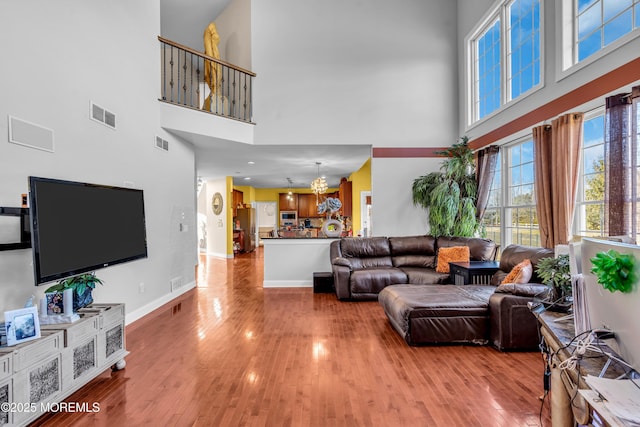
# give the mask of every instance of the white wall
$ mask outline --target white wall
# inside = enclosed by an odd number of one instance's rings
[[[428,234],[429,230],[427,210],[413,206],[411,187],[414,179],[420,176],[439,169],[442,158],[419,158],[407,159],[385,158],[373,158],[372,163],[372,208],[373,236],[404,236]]]
[[[440,146],[449,145],[457,140],[457,110],[456,3],[449,0],[405,0],[390,2],[386,0],[356,1],[328,0],[320,2],[303,2],[295,0],[255,0],[251,7],[252,33],[252,66],[258,77],[255,82],[254,115],[256,123],[255,144],[368,144],[377,147]]]
[[[218,46],[222,60],[248,70],[252,70],[251,53],[251,0],[233,0],[215,20],[218,33],[220,37],[220,42]]]
[[[27,192],[27,177],[31,175],[123,186],[126,181],[144,190],[149,258],[99,270],[98,274],[107,284],[96,289],[95,300],[106,302],[126,302],[128,323],[194,285],[197,248],[195,217],[195,171],[193,150],[160,128],[159,109],[160,50],[156,36],[159,32],[159,0],[98,2],[77,0],[48,1],[35,0],[28,2],[1,2],[0,7],[0,39],[8,41],[2,45],[5,63],[0,72],[0,206],[18,206],[20,194]],[[0,252],[0,311],[22,306],[28,295],[41,296],[46,286],[34,287],[30,250]],[[55,153],[50,153],[8,143],[7,115],[12,115],[51,129],[55,132]],[[117,129],[113,130],[89,119],[90,100],[117,114]],[[169,153],[153,147],[156,134],[170,142]],[[178,277],[186,285],[171,293],[170,280]],[[179,223],[187,225],[188,232],[180,232]],[[139,283],[144,283],[145,292],[139,293]]]

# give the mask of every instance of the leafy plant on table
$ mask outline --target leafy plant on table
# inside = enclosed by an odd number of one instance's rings
[[[94,289],[97,284],[103,284],[102,280],[97,277],[94,273],[87,273],[64,279],[60,281],[46,290],[45,293],[57,292],[61,292],[67,289],[73,289],[78,296],[83,295],[87,288]]]
[[[591,260],[593,266],[591,272],[597,276],[599,282],[603,287],[611,292],[619,291],[625,293],[630,293],[633,289],[638,277],[634,255],[628,254],[622,254],[612,249],[605,252],[599,252]]]
[[[570,267],[569,255],[563,254],[556,257],[550,257],[539,260],[536,267],[536,272],[542,283],[555,289],[558,297],[570,295],[572,294]]]

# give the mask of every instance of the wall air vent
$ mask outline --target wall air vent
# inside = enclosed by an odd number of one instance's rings
[[[164,151],[169,151],[169,142],[166,140],[165,140],[158,136],[156,136],[155,139],[155,147]]]
[[[9,134],[9,142],[27,147],[50,152],[54,152],[54,134],[53,130],[41,126],[12,116],[8,116]]]
[[[117,128],[116,127],[116,118],[115,114],[91,102],[91,119],[103,124],[113,129]]]

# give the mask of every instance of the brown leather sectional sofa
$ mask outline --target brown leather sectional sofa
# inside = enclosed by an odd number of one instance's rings
[[[376,300],[379,292],[387,286],[397,284],[439,284],[450,283],[448,273],[444,274],[436,272],[436,258],[438,247],[466,246],[470,247],[470,257],[472,261],[487,261],[495,259],[496,245],[492,240],[479,238],[451,237],[436,237],[427,236],[345,238],[332,242],[330,248],[330,255],[336,293],[339,299],[360,300]]]
[[[546,296],[549,287],[540,284],[535,274],[535,267],[540,259],[555,256],[552,250],[511,244],[501,252],[499,271],[494,274],[490,285],[452,285],[447,274],[435,273],[437,248],[469,244],[472,260],[492,260],[495,253],[495,243],[487,239],[420,236],[390,238],[380,237],[360,239],[342,239],[331,244],[331,254],[335,288],[338,299],[361,300],[378,299],[394,329],[411,345],[458,343],[490,344],[501,350],[534,350],[539,344],[538,324],[526,303]],[[530,259],[534,269],[534,275],[528,284],[500,284],[512,268],[525,259]]]

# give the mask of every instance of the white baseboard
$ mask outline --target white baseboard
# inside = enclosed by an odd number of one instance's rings
[[[161,297],[130,313],[126,313],[125,324],[127,325],[138,320],[183,294],[196,287],[196,282],[194,281],[178,288],[173,292],[168,293]]]
[[[304,287],[313,287],[313,282],[308,280],[263,280],[263,288],[283,288]]]
[[[207,252],[206,254],[209,256],[215,257],[219,258],[230,259],[234,258],[234,255],[232,254],[221,253],[215,252]]]

